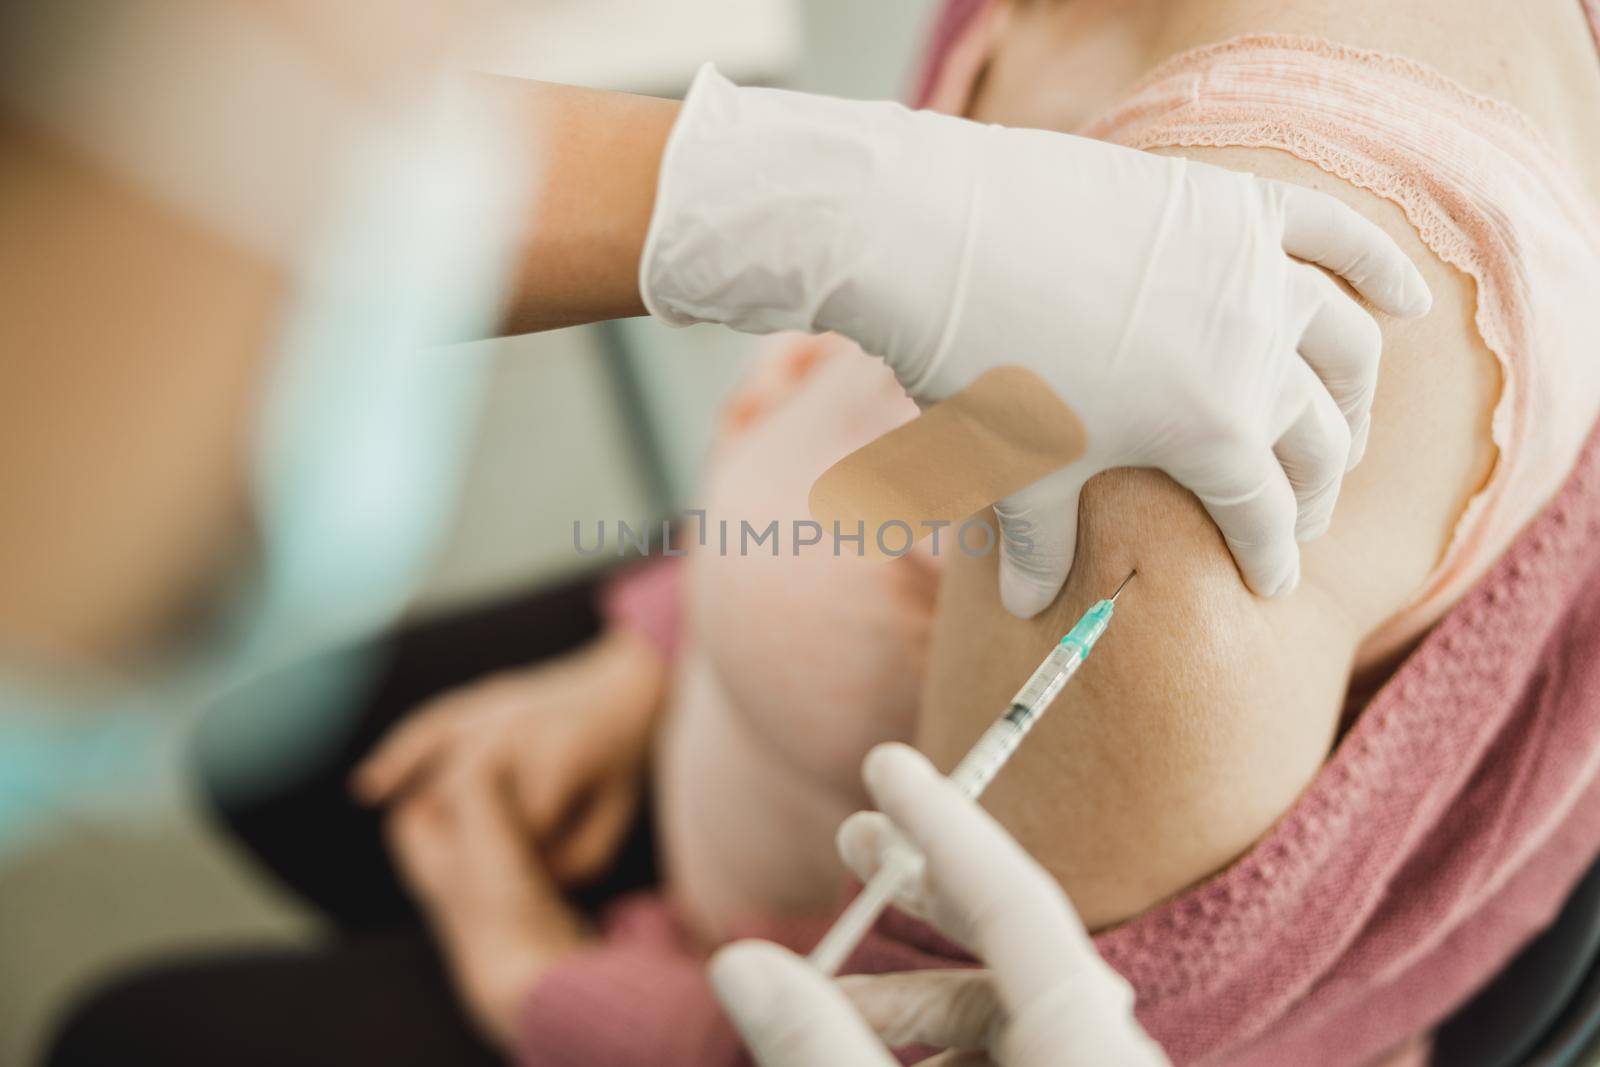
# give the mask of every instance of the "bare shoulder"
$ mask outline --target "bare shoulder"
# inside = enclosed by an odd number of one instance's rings
[[[1427,247],[1397,205],[1351,185],[1289,154],[1275,150],[1195,148],[1180,153],[1198,161],[1309,187],[1343,201],[1381,226],[1420,269],[1434,296],[1433,310],[1421,320],[1401,321],[1374,311],[1385,341],[1373,414],[1373,431],[1365,459],[1347,476],[1329,535],[1303,548],[1304,580],[1333,596],[1363,639],[1407,603],[1440,560],[1471,497],[1485,484],[1497,456],[1489,428],[1502,385],[1500,367],[1478,332],[1475,321],[1477,291],[1471,278],[1445,263]]]
[[[1314,773],[1331,741],[1355,640],[1351,627],[1317,590],[1305,586],[1289,600],[1262,604],[1244,588],[1217,531],[1196,501],[1159,472],[1122,469],[1096,477],[1083,493],[1077,561],[1059,600],[1036,620],[1012,619],[996,601],[996,559],[951,556],[942,585],[917,744],[943,769],[952,766],[1075,617],[1137,566],[1140,574],[1122,595],[1115,623],[1091,659],[987,793],[984,803],[1061,882],[1092,928],[1131,916],[1230,861],[1277,817]]]

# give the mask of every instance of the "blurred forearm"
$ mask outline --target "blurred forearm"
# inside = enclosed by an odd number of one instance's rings
[[[513,115],[527,151],[533,154],[522,240],[503,329],[507,333],[529,332],[645,313],[638,286],[638,268],[654,202],[661,156],[680,106],[676,101],[505,78],[484,78],[484,91],[496,94]]]

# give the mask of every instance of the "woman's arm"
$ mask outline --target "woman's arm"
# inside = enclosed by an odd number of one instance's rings
[[[993,559],[953,555],[944,578],[918,743],[948,770],[1077,615],[1137,566],[1139,575],[1120,600],[1118,618],[1090,661],[989,791],[984,803],[1062,883],[1092,927],[1120,921],[1216,870],[1242,852],[1291,804],[1328,753],[1352,675],[1379,674],[1399,648],[1363,648],[1364,638],[1408,601],[1439,558],[1462,509],[1494,462],[1487,424],[1499,387],[1497,367],[1472,326],[1473,286],[1427,251],[1396,208],[1277,151],[1204,149],[1183,155],[1331,191],[1383,226],[1418,263],[1436,299],[1429,317],[1409,324],[1382,317],[1384,354],[1367,457],[1347,478],[1329,535],[1304,546],[1302,586],[1282,601],[1263,601],[1246,590],[1218,532],[1194,497],[1157,471],[1119,470],[1088,483],[1079,517],[1079,553],[1063,593],[1045,614],[1028,622],[1009,617],[997,600]]]

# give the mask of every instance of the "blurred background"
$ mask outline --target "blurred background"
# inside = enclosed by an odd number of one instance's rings
[[[23,749],[0,755],[0,954],[0,1066],[32,1064],[55,1013],[87,980],[148,955],[217,941],[290,941],[312,935],[312,919],[258,878],[209,830],[195,802],[187,756],[196,716],[176,708],[165,718],[93,740],[111,767],[134,746],[149,754],[147,768],[131,786],[89,765],[43,766]],[[462,347],[450,357],[488,362],[489,386],[449,537],[409,615],[419,617],[511,589],[568,578],[587,563],[572,550],[573,517],[644,520],[669,514],[687,500],[714,415],[753,341],[709,326],[676,331],[635,320]],[[665,95],[680,95],[698,65],[709,58],[733,78],[856,97],[903,97],[935,0],[673,0],[561,0],[529,4],[519,32],[500,34],[478,63],[489,71]],[[27,817],[7,827],[4,812]],[[1,730],[15,709],[0,708]]]

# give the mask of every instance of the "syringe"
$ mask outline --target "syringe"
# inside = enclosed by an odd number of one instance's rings
[[[1057,644],[1013,698],[1008,708],[987,730],[953,770],[949,779],[971,800],[980,796],[1087,657],[1110,623],[1117,597],[1136,573],[1136,568],[1118,586],[1110,596],[1095,603]],[[891,843],[880,867],[810,954],[810,963],[825,975],[834,975],[906,882],[919,874],[924,859],[915,847],[902,838]]]

